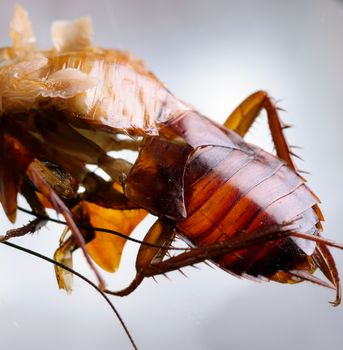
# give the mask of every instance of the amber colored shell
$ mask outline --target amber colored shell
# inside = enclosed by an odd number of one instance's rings
[[[319,219],[313,207],[319,202],[305,184],[303,179],[278,158],[255,146],[247,144],[236,134],[219,126],[195,112],[186,112],[167,122],[160,132],[160,137],[151,137],[145,143],[139,157],[126,182],[126,192],[129,197],[151,212],[156,212],[168,222],[172,219],[177,233],[193,245],[198,246],[207,246],[240,234],[253,235],[262,228],[298,219],[298,233],[319,234],[318,225]],[[236,275],[255,277],[263,277],[281,282],[291,282],[293,277],[286,272],[297,269],[312,272],[314,267],[311,257],[315,249],[315,243],[292,238],[286,238],[222,256],[214,261],[223,268]]]

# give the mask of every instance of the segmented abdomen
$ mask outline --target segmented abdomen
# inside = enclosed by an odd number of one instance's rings
[[[195,149],[186,166],[184,178],[184,194],[187,218],[177,224],[178,231],[196,245],[209,245],[228,238],[238,234],[252,235],[258,230],[269,225],[282,223],[297,219],[298,231],[304,233],[317,234],[317,224],[319,220],[313,208],[318,200],[307,187],[302,179],[284,164],[281,160],[266,152],[254,146],[248,145],[249,149],[236,148],[214,145],[208,145]],[[312,270],[313,266],[309,258],[315,249],[315,244],[307,241],[288,238],[283,240],[271,241],[261,246],[251,247],[222,257],[217,262],[222,267],[237,275],[261,276],[286,282],[290,277],[285,271],[295,270],[299,267],[303,270]]]
[[[125,192],[128,198],[147,210],[174,225],[178,234],[196,246],[207,246],[220,241],[224,241],[236,235],[254,235],[262,229],[274,224],[283,224],[296,220],[300,233],[318,234],[320,227],[319,218],[316,212],[318,200],[307,187],[302,179],[281,160],[257,147],[248,144],[235,133],[212,122],[195,112],[187,111],[173,117],[161,127],[159,136],[146,138],[137,160],[126,181]],[[262,276],[281,282],[293,281],[297,275],[293,270],[308,271],[312,272],[315,267],[311,257],[316,247],[312,242],[291,238],[284,238],[224,255],[215,261],[223,268],[237,275]]]

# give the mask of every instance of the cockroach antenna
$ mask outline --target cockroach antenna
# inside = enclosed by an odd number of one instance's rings
[[[0,242],[1,243],[12,248],[19,250],[36,257],[50,263],[63,269],[71,273],[79,278],[95,289],[105,300],[110,307],[122,326],[126,334],[127,335],[132,346],[136,350],[138,350],[134,340],[127,327],[122,317],[118,311],[105,293],[95,284],[87,278],[78,272],[71,268],[55,260],[29,249],[10,242]]]

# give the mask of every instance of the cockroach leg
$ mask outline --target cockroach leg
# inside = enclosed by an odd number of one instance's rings
[[[300,279],[300,281],[307,281],[324,287],[336,290],[336,288],[333,284],[329,283],[326,282],[315,276],[309,272],[308,271],[294,270],[289,270],[288,273],[289,274],[297,279]]]
[[[111,133],[105,131],[90,129],[82,129],[73,127],[78,133],[95,143],[105,151],[105,152],[127,150],[138,151],[140,143],[140,139],[137,135],[136,137],[132,135],[128,136],[121,134],[123,133]]]
[[[20,237],[30,233],[34,233],[44,226],[46,222],[46,221],[37,218],[21,227],[9,230],[8,230],[4,236],[0,236],[0,242],[2,242],[15,237]]]
[[[335,262],[329,250],[325,244],[317,243],[316,249],[313,255],[313,258],[320,269],[328,279],[335,287],[336,291],[336,299],[330,303],[334,306],[338,306],[341,301],[341,288],[339,275],[336,266]]]
[[[43,176],[41,168],[45,166],[37,160],[34,160],[29,166],[26,171],[26,174],[30,180],[34,185],[49,202],[56,212],[61,213],[64,217],[78,245],[82,250],[87,261],[89,265],[95,274],[99,282],[99,287],[104,289],[104,282],[101,276],[97,270],[88,253],[84,239],[76,224],[70,211],[59,196],[54,190],[51,185],[47,182],[47,178]]]
[[[95,164],[101,168],[114,180],[121,182],[123,176],[127,175],[133,165],[126,160],[113,158],[107,154],[105,150],[99,146],[97,142],[92,140],[87,138],[74,128],[59,114],[51,113],[42,117],[38,115],[34,118],[35,126],[42,136],[45,142],[54,151],[54,155],[60,164],[64,167],[66,160],[60,159],[62,154],[62,158],[70,159],[75,158],[82,164]],[[78,177],[75,173],[82,176],[76,164],[71,168],[67,163],[65,169],[69,170],[74,176]],[[58,135],[63,135],[63,142]],[[106,148],[111,146],[101,145]]]
[[[177,270],[184,267],[189,266],[203,262],[207,260],[214,260],[221,257],[225,254],[231,253],[241,249],[243,249],[262,244],[272,240],[281,239],[291,235],[295,225],[288,223],[283,225],[277,225],[277,224],[264,228],[258,230],[249,236],[239,234],[227,240],[210,245],[201,247],[192,248],[187,252],[183,253],[160,262],[155,262],[145,267],[140,271],[147,277],[172,271]]]
[[[131,202],[122,192],[117,189],[115,181],[106,181],[96,174],[89,171],[85,177],[82,182],[82,184],[86,190],[84,193],[80,194],[80,199],[97,204],[105,208],[117,209],[119,210],[136,209],[140,209],[136,204]]]
[[[278,109],[265,91],[257,91],[245,99],[231,114],[224,123],[225,126],[239,134],[240,136],[244,137],[257,117],[258,117],[262,109],[265,109],[267,113],[268,122],[276,152],[278,157],[285,161],[289,167],[296,171],[296,167],[291,157],[292,153],[284,135],[283,130],[282,123],[278,114]]]
[[[155,244],[162,245],[166,244],[165,248],[159,249],[143,246],[141,246],[137,259],[136,264],[137,273],[135,278],[128,287],[120,291],[116,292],[105,290],[106,293],[119,296],[126,296],[136,289],[145,277],[152,277],[156,275],[163,274],[189,266],[203,262],[209,259],[215,259],[229,253],[252,246],[259,245],[272,240],[281,239],[291,235],[294,228],[297,228],[291,223],[286,223],[283,225],[273,225],[269,227],[258,230],[253,234],[249,236],[242,235],[238,235],[227,240],[203,247],[190,248],[188,251],[167,259],[163,260],[164,257],[170,244],[170,239],[175,233],[167,228],[158,220],[149,231],[144,240]]]
[[[139,250],[136,261],[136,268],[137,272],[135,277],[128,287],[124,289],[119,291],[115,291],[105,290],[106,293],[118,296],[125,296],[129,294],[135,290],[140,284],[146,276],[145,271],[150,266],[160,263],[164,263],[162,261],[165,256],[166,255],[175,235],[175,233],[167,227],[158,219],[150,229],[144,238],[143,243],[151,243],[160,246],[161,248],[152,247],[142,244]]]
[[[19,228],[8,230],[4,236],[0,236],[0,241],[5,241],[11,238],[23,236],[27,234],[36,232],[46,224],[47,220],[41,217],[46,216],[45,210],[42,204],[39,200],[36,194],[32,185],[28,183],[28,179],[24,179],[23,183],[21,187],[21,193],[29,203],[33,211],[41,216],[33,220],[27,224]]]
[[[100,157],[98,162],[98,166],[102,168],[111,178],[119,183],[122,183],[126,178],[132,167],[131,163],[123,159],[117,158],[112,158],[105,153]]]

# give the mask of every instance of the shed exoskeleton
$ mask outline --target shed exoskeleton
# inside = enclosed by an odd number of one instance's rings
[[[260,90],[248,97],[227,119],[224,125],[218,125],[175,97],[144,65],[142,61],[125,52],[92,47],[90,19],[85,18],[72,22],[55,23],[52,28],[54,48],[46,51],[38,51],[27,13],[17,6],[11,28],[13,47],[0,49],[0,201],[9,219],[15,222],[18,192],[26,198],[37,219],[22,228],[12,230],[1,237],[1,242],[37,230],[47,220],[45,209],[52,208],[63,215],[72,234],[63,234],[54,259],[60,264],[56,269],[59,287],[71,291],[70,271],[63,270],[61,263],[70,268],[73,250],[80,248],[97,277],[101,289],[108,293],[123,296],[132,292],[145,278],[209,260],[236,276],[288,283],[297,283],[305,280],[337,290],[334,305],[340,304],[340,283],[335,263],[327,247],[340,245],[320,237],[323,217],[318,206],[319,201],[299,174],[283,132],[286,126],[280,120],[277,108],[266,92]],[[111,273],[118,268],[125,239],[149,212],[158,218],[145,237],[137,257],[135,278],[128,287],[120,291],[106,291],[104,282],[94,263]],[[265,110],[276,151],[275,156],[244,141],[244,137],[261,110]],[[180,238],[189,243],[189,249],[172,257],[165,258],[175,238]],[[132,150],[137,152],[139,158],[133,163],[111,156],[110,151]],[[108,174],[108,181],[88,169],[89,164],[96,165]],[[317,268],[323,273],[327,282],[312,275]],[[123,234],[118,236],[102,232],[99,227]]]

